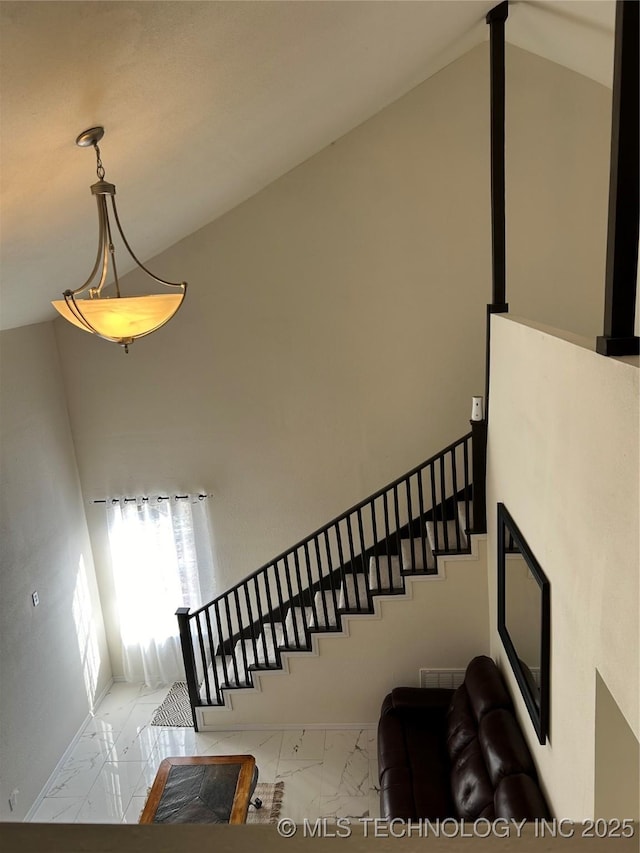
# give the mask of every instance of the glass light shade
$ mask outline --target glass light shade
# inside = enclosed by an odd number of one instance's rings
[[[116,186],[106,180],[98,144],[104,136],[104,127],[96,126],[80,133],[75,143],[84,148],[93,146],[96,154],[98,180],[89,188],[96,199],[98,212],[98,248],[93,270],[84,284],[74,290],[68,289],[63,292],[64,299],[52,301],[52,305],[64,319],[81,329],[109,341],[120,344],[128,353],[128,346],[136,339],[148,335],[165,325],[176,313],[185,297],[187,282],[173,282],[160,278],[144,266],[135,255],[126,238],[119,219],[115,200]],[[115,261],[115,248],[111,238],[116,228],[125,248],[133,261],[146,275],[157,283],[181,291],[173,294],[153,294],[126,297],[122,296]],[[103,288],[107,281],[111,267],[115,296],[103,296]],[[110,200],[113,224],[110,217],[108,202]]]
[[[144,296],[76,299],[75,303],[80,314],[85,317],[88,325],[85,325],[64,300],[56,300],[51,303],[63,317],[77,327],[115,342],[123,342],[147,335],[159,328],[171,319],[180,306],[184,298],[184,292],[176,294],[153,294]]]

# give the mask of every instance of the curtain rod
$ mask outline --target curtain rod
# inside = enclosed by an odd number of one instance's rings
[[[141,501],[148,502],[151,498],[147,496],[141,497],[132,497],[116,498],[94,499],[89,502],[95,504],[99,504],[116,503],[122,500],[124,503]],[[177,500],[189,499],[191,496],[188,494],[182,495],[164,496],[160,495],[153,498],[159,502],[172,499]],[[201,501],[214,495],[200,493],[196,496]]]

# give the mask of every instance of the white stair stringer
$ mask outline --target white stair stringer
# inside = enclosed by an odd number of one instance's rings
[[[405,593],[386,596],[382,594],[373,596],[373,613],[341,615],[342,630],[310,634],[311,649],[307,651],[280,651],[282,670],[261,670],[251,672],[253,687],[225,691],[225,706],[201,706],[196,709],[200,730],[352,727],[357,723],[376,725],[382,700],[393,686],[417,684],[420,668],[463,669],[474,655],[490,653],[487,630],[489,611],[486,563],[486,536],[473,536],[471,553],[438,557],[438,574],[404,577]],[[327,605],[332,599],[329,591]]]

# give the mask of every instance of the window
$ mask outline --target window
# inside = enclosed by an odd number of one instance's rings
[[[109,500],[107,506],[109,541],[123,654],[124,675],[128,681],[143,681],[152,688],[185,678],[175,611],[180,606],[195,608],[213,598],[213,571],[206,501],[198,495],[172,497],[125,498]]]

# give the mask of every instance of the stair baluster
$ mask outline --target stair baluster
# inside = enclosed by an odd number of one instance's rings
[[[207,604],[192,613],[185,607],[177,612],[190,701],[194,715],[196,706],[223,705],[225,690],[253,687],[252,672],[281,668],[281,652],[310,650],[312,634],[342,630],[342,621],[348,613],[371,613],[374,609],[374,596],[404,593],[404,576],[437,573],[437,553],[465,553],[470,549],[467,531],[473,532],[476,503],[482,500],[472,489],[470,478],[470,452],[472,432],[350,509]],[[480,459],[477,447],[473,450],[474,476]]]

